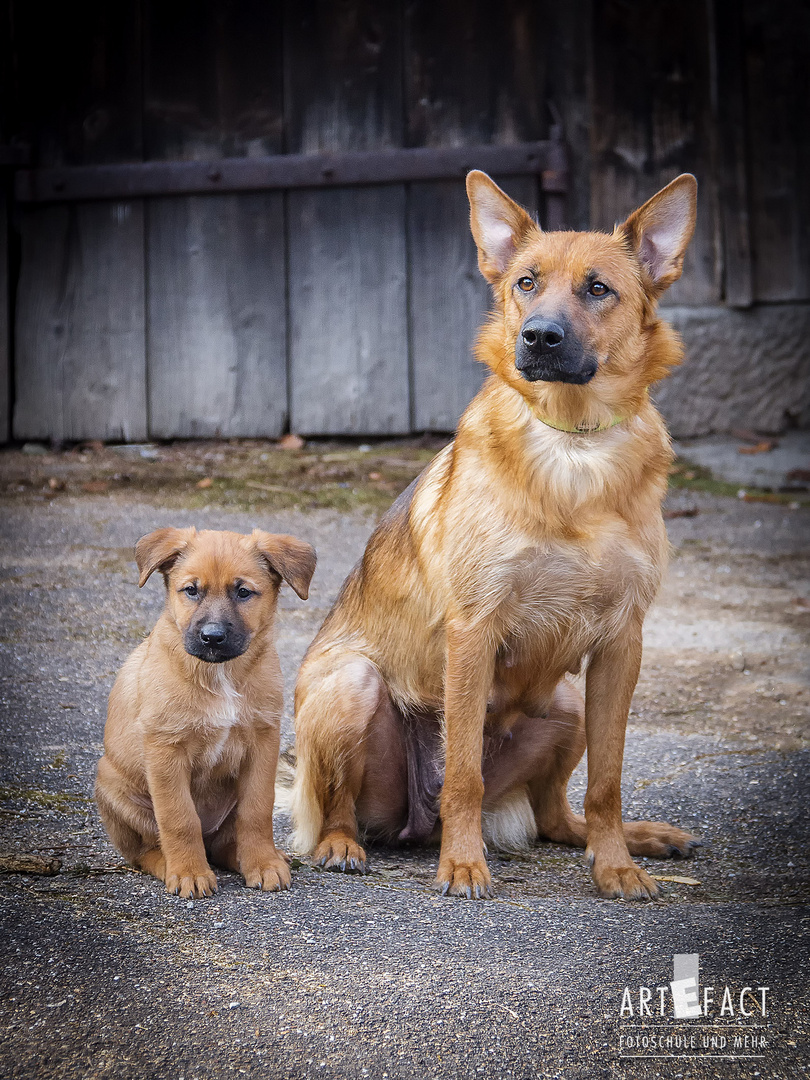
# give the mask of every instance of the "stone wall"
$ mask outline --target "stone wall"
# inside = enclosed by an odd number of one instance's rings
[[[654,396],[675,437],[689,437],[744,428],[774,434],[795,426],[810,427],[810,304],[761,304],[741,311],[717,306],[662,308],[662,313],[680,331],[687,349],[684,364],[656,389]]]

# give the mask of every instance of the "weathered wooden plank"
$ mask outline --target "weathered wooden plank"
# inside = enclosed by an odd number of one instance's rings
[[[11,28],[13,23],[11,5],[7,3],[0,10],[0,442],[7,442],[10,436],[11,376],[13,361],[11,356],[10,283],[9,213],[10,191],[12,186],[10,172],[3,166],[12,164],[20,151],[9,144],[16,127],[16,117],[13,103],[14,93],[12,74]]]
[[[710,69],[706,0],[664,0],[646,7],[641,18],[638,5],[630,0],[607,0],[593,7],[592,148],[592,219],[595,227],[609,228],[683,170],[695,173],[700,185],[697,229],[686,256],[683,278],[669,290],[666,303],[697,304],[719,301],[721,293],[721,269],[715,223],[718,219],[716,192],[713,176],[713,141]]]
[[[763,0],[748,0],[743,4],[746,63],[751,230],[754,259],[754,296],[763,301],[803,300],[810,297],[810,191],[807,184],[810,171],[810,115],[806,106],[810,81],[807,58],[810,53],[810,7],[801,0],[773,4]]]
[[[546,3],[542,20],[543,41],[550,45],[546,56],[548,106],[556,122],[561,122],[568,161],[568,187],[565,198],[565,226],[582,231],[591,228],[591,116],[589,100],[589,85],[591,77],[592,3]]]
[[[551,115],[546,102],[547,45],[542,31],[549,4],[512,0],[496,7],[481,0],[452,0],[439,4],[418,0],[406,7],[406,91],[408,139],[413,144],[462,146],[488,141],[498,146],[547,137]],[[413,371],[413,424],[416,430],[451,431],[484,378],[485,370],[472,359],[472,342],[491,304],[489,289],[480,274],[469,226],[469,208],[463,183],[415,183],[410,189],[408,218],[410,329]],[[495,178],[517,200],[536,213],[538,184],[536,178]]]
[[[720,221],[722,229],[723,271],[723,294],[727,303],[736,307],[749,307],[753,301],[753,277],[747,168],[746,103],[743,63],[742,26],[743,17],[741,6],[736,0],[715,0],[710,23],[711,44],[716,56],[716,86],[714,92],[717,110],[718,158],[718,188]]]
[[[23,0],[13,0],[12,35],[13,39],[17,134],[18,140],[33,147],[33,160],[40,165],[74,165],[139,160],[142,140],[141,59],[141,5],[139,0],[121,0],[113,5],[105,0],[86,0],[80,5],[36,5]]]
[[[486,0],[417,0],[406,5],[406,97],[408,145],[418,146],[459,145],[478,142],[510,143],[546,137],[551,118],[546,101],[547,42],[542,31],[550,4],[525,0],[504,0],[496,6]]]
[[[291,193],[288,199],[291,414],[292,429],[309,434],[353,433],[372,434],[407,432],[410,426],[404,186]],[[347,0],[339,5],[320,2],[302,6],[289,0],[285,6],[286,93],[289,151],[300,153],[380,149],[402,145],[401,17],[398,4],[381,5],[370,0]]]
[[[288,417],[283,196],[279,193],[195,196],[147,201],[147,303],[150,427],[152,436],[276,436],[284,430]],[[278,6],[188,1],[175,4],[148,3],[146,7],[145,146],[147,159],[210,159],[277,153],[282,141],[281,13]]]
[[[23,203],[82,201],[96,199],[212,193],[226,193],[408,182],[435,179],[463,178],[473,166],[505,175],[544,174],[555,167],[560,144],[546,140],[508,145],[477,144],[466,147],[433,147],[265,156],[196,161],[156,161],[110,165],[47,169],[27,169],[16,172],[16,198]]]
[[[410,429],[406,294],[405,195],[402,186],[391,187],[290,194],[288,203],[289,217],[290,332],[293,429],[304,434],[397,434]]]
[[[150,431],[153,438],[279,435],[287,421],[285,304],[282,195],[276,193],[154,199],[149,206],[149,263],[147,309],[149,313],[149,393]]]
[[[475,336],[491,306],[491,293],[478,268],[476,248],[469,229],[469,207],[464,186],[455,182],[414,184],[410,193],[409,218],[409,288],[414,410],[413,421],[415,430],[444,432],[455,430],[459,417],[481,385],[487,371],[473,359],[472,348]],[[535,214],[537,207],[537,181],[533,178],[495,178],[505,191]]]
[[[144,320],[143,215],[140,204],[107,203],[31,209],[21,216],[22,260],[17,299],[15,437],[25,438],[138,440],[146,436]]]
[[[246,157],[280,153],[283,141],[282,78],[282,23],[279,3],[244,4],[234,0],[175,0],[170,5],[156,0],[144,0],[144,135],[147,160],[203,160],[209,157]]]
[[[16,394],[14,429],[16,437],[93,438],[142,438],[145,433],[145,384],[143,290],[143,214],[134,201],[27,211],[21,219],[21,266],[16,319]],[[14,3],[14,44],[19,138],[32,144],[36,160],[45,165],[76,165],[138,159],[141,147],[140,61],[140,5],[133,0],[114,5],[92,0],[80,8],[50,7],[46,19],[37,5]]]
[[[8,207],[7,190],[4,178],[0,174],[0,442],[8,441],[10,434],[11,382],[10,332],[9,303],[9,264]]]

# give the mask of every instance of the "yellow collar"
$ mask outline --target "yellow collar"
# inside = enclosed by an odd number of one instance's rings
[[[553,422],[546,417],[541,415],[533,409],[531,409],[532,413],[540,422],[552,428],[569,433],[584,434],[590,434],[604,431],[616,426],[625,420],[626,416],[614,414],[612,418],[609,422],[595,426],[590,427],[582,425],[568,426]]]

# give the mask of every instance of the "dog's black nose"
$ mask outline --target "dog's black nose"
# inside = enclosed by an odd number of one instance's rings
[[[218,646],[223,644],[227,636],[227,629],[223,624],[211,622],[204,625],[201,629],[199,633],[200,638],[204,645],[209,646]]]
[[[565,336],[565,332],[562,326],[552,321],[537,317],[527,320],[521,331],[521,336],[524,344],[534,354],[540,354],[549,353],[563,343]]]

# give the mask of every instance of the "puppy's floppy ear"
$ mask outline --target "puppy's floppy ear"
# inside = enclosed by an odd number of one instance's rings
[[[696,220],[697,181],[693,175],[686,173],[679,176],[628,217],[617,229],[638,259],[648,278],[648,291],[656,297],[681,276],[684,255],[693,233]]]
[[[164,574],[168,572],[178,557],[187,547],[196,532],[196,528],[179,529],[172,527],[159,529],[140,538],[135,547],[135,558],[140,573],[139,588],[143,586],[155,570],[160,569]]]
[[[519,245],[532,231],[540,231],[538,226],[526,211],[501,190],[487,174],[475,169],[467,174],[466,185],[471,211],[471,230],[478,249],[478,263],[481,274],[493,285],[508,267]]]
[[[316,551],[311,545],[295,537],[282,534],[272,534],[256,529],[251,535],[260,553],[269,565],[270,569],[284,579],[294,590],[301,599],[307,600],[309,587],[316,565]]]

